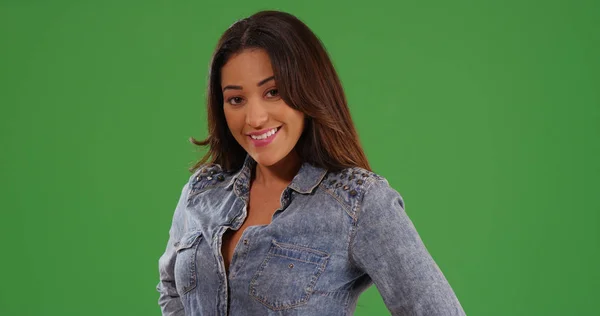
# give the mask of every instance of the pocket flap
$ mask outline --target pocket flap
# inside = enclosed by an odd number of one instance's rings
[[[269,252],[275,255],[286,257],[297,260],[315,264],[321,264],[329,258],[329,254],[314,249],[296,245],[284,243],[273,240],[272,242],[273,246],[270,248]]]
[[[201,232],[191,232],[183,236],[176,247],[177,252],[178,251],[192,247],[198,240],[200,240],[202,235]]]

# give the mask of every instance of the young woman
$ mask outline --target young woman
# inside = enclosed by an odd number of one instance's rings
[[[192,175],[184,186],[175,210],[167,246],[159,261],[160,282],[157,287],[162,315],[352,315],[361,292],[375,283],[392,315],[464,315],[464,311],[444,276],[426,249],[405,211],[402,197],[383,177],[372,172],[359,142],[339,79],[322,44],[306,25],[290,14],[274,11],[263,11],[235,23],[221,37],[211,63],[208,91],[208,138],[201,142],[191,139],[196,145],[209,146],[208,154],[192,168]]]

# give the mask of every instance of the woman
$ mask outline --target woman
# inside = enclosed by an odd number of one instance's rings
[[[323,46],[307,26],[290,14],[273,11],[263,11],[237,22],[227,30],[219,41],[211,63],[208,92],[209,137],[203,142],[192,140],[196,145],[209,146],[208,154],[190,170],[194,173],[185,185],[175,211],[166,250],[159,260],[160,282],[157,287],[163,315],[352,315],[361,292],[375,283],[392,315],[464,315],[463,310],[446,279],[429,254],[404,210],[404,200],[383,177],[372,172],[359,142],[339,79]]]

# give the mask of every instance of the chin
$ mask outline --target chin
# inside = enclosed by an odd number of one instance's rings
[[[286,158],[289,153],[282,153],[281,150],[270,150],[263,152],[254,152],[251,156],[256,162],[262,166],[266,167],[270,167],[277,164],[277,163],[282,162]]]
[[[267,167],[268,167],[275,165],[283,158],[275,155],[263,154],[258,154],[253,157],[256,162],[262,166]]]

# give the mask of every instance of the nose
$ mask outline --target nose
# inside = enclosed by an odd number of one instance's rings
[[[256,101],[251,101],[247,103],[246,110],[246,124],[254,128],[258,129],[264,126],[268,120],[268,112],[263,103],[255,100]]]

